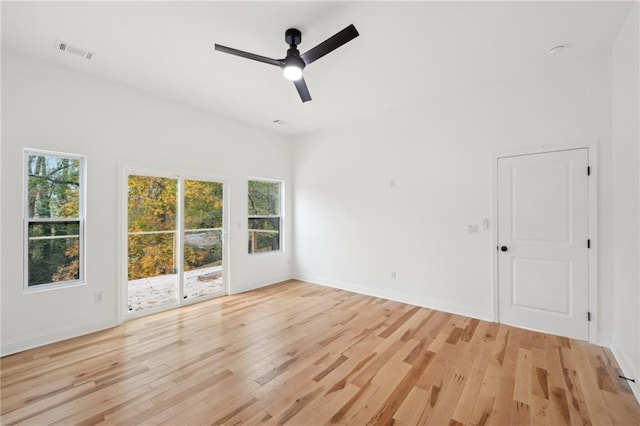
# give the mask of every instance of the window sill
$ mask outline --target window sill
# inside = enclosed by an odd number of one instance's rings
[[[53,290],[84,286],[87,282],[84,280],[80,280],[78,281],[74,281],[57,284],[45,284],[23,288],[22,294],[28,294],[45,292]]]
[[[272,256],[283,255],[285,254],[284,250],[275,250],[266,252],[250,253],[248,253],[249,258],[254,257],[263,257]]]

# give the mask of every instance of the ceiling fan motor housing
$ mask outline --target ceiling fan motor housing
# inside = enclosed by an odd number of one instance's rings
[[[291,28],[285,31],[285,40],[290,46],[287,52],[283,67],[296,67],[302,70],[306,65],[304,61],[300,57],[300,53],[296,46],[301,42],[301,32],[297,29]]]
[[[292,28],[286,30],[285,35],[285,39],[286,43],[293,47],[298,46],[301,42],[301,33],[298,29]]]
[[[284,62],[283,68],[286,67],[293,66],[291,67],[296,67],[300,69],[304,69],[306,65],[304,61],[298,56],[300,55],[291,55],[291,57],[288,53],[287,57]]]

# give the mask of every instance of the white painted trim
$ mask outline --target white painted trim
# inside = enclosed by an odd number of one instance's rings
[[[598,326],[599,322],[598,281],[598,249],[599,245],[598,232],[598,188],[599,178],[598,155],[598,141],[587,145],[589,162],[591,173],[589,184],[589,237],[591,241],[591,247],[589,251],[589,310],[591,313],[591,321],[589,324],[589,343],[597,343],[600,339]]]
[[[628,377],[633,378],[637,381],[634,383],[629,381],[628,383],[631,388],[636,399],[640,402],[640,377],[637,372],[633,367],[633,363],[623,350],[614,345],[610,347],[610,348],[620,368],[622,374]]]
[[[553,152],[587,148],[588,149],[597,147],[597,140],[592,142],[579,142],[560,145],[544,145],[537,147],[523,148],[495,153],[495,159],[499,158],[510,157]]]
[[[78,324],[73,326],[61,328],[43,333],[3,342],[0,346],[0,356],[4,356],[49,344],[99,331],[117,326],[119,323],[116,317],[108,320],[104,320],[87,324]]]
[[[116,261],[117,291],[116,298],[118,323],[123,323],[127,311],[126,306],[127,290],[125,286],[128,280],[127,261],[127,239],[125,236],[127,232],[128,204],[127,183],[128,166],[118,163],[117,184],[117,203],[116,220],[117,238]]]
[[[493,322],[499,323],[499,306],[498,283],[498,198],[497,194],[498,190],[498,157],[496,154],[492,159],[492,182],[491,195],[492,199],[491,208],[491,214],[493,227],[491,234],[491,243],[492,261],[491,272],[492,276],[491,301],[492,318]]]
[[[184,240],[183,236],[184,230],[184,212],[185,206],[184,197],[185,191],[184,178],[180,177],[177,181],[176,195],[177,199],[176,207],[176,225],[175,242],[174,263],[177,268],[177,272],[176,277],[178,282],[177,297],[180,304],[183,302],[185,280],[184,279],[184,263],[183,248]]]
[[[436,310],[492,322],[492,312],[472,309],[470,308],[457,306],[417,297],[405,294],[388,291],[376,290],[364,286],[316,277],[301,274],[294,276],[294,279],[327,287],[331,287],[364,295],[381,298],[408,304]]]
[[[536,148],[528,148],[498,153],[494,154],[492,170],[493,185],[492,192],[492,213],[494,226],[492,236],[492,299],[493,303],[492,310],[492,317],[494,322],[499,322],[498,279],[498,257],[497,253],[498,239],[498,221],[497,217],[498,205],[498,160],[502,158],[578,149],[587,149],[588,159],[588,164],[591,168],[591,174],[589,182],[589,237],[591,241],[591,247],[588,253],[588,283],[588,309],[591,313],[591,320],[588,325],[588,341],[593,344],[602,340],[598,333],[598,247],[599,243],[598,236],[598,151],[599,141],[574,143],[562,145],[544,146]]]
[[[48,150],[29,148],[22,148],[22,194],[23,248],[22,267],[23,275],[22,280],[23,284],[22,293],[26,294],[49,290],[87,285],[86,250],[87,196],[88,192],[87,187],[88,180],[87,176],[88,162],[87,155]],[[80,164],[79,177],[79,216],[70,220],[78,221],[79,227],[79,279],[61,282],[53,282],[30,287],[28,283],[29,276],[28,265],[28,228],[31,221],[42,222],[49,221],[45,218],[34,220],[28,217],[28,186],[27,169],[28,159],[30,155],[48,156],[78,160]],[[54,222],[62,221],[66,218],[52,218]]]

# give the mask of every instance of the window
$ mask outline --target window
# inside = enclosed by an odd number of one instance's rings
[[[76,155],[35,151],[25,151],[25,195],[24,224],[25,288],[31,289],[58,286],[65,284],[75,284],[84,281],[84,214],[83,210],[84,186],[84,157]]]
[[[248,181],[248,253],[255,253],[275,251],[279,251],[281,246],[282,206],[282,182],[278,181],[264,180],[257,179]]]

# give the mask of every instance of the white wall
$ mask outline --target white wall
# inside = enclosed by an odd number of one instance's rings
[[[593,236],[599,247],[599,340],[606,341],[612,330],[611,242],[611,51],[607,50],[588,57],[574,58],[570,54],[557,56],[550,66],[510,80],[488,84],[474,91],[428,97],[420,104],[294,139],[294,215],[295,275],[306,280],[491,320],[493,316],[493,229],[472,235],[467,233],[468,224],[480,224],[483,218],[493,218],[493,160],[496,154],[526,148],[581,143],[596,143],[599,150],[599,237]],[[397,280],[390,280],[390,271],[396,271]]]
[[[612,347],[625,375],[636,378],[636,384],[631,383],[636,395],[640,398],[640,306],[640,281],[639,242],[640,200],[639,196],[640,142],[639,121],[640,117],[639,98],[640,93],[639,16],[637,3],[619,33],[613,47],[612,126],[613,182],[613,226],[614,237],[613,256],[614,308],[613,312],[614,328]]]
[[[52,341],[114,325],[117,321],[118,251],[118,164],[131,163],[164,170],[222,174],[229,178],[230,196],[231,292],[237,292],[290,278],[289,252],[275,255],[251,256],[247,255],[246,190],[248,176],[285,179],[290,199],[291,179],[290,139],[285,137],[141,93],[123,86],[66,70],[3,49],[2,63],[2,355]],[[87,282],[85,286],[22,294],[22,151],[24,147],[52,150],[88,155],[88,201],[86,231],[87,255],[86,262]],[[104,291],[104,303],[94,304],[95,291]],[[285,246],[291,248],[291,225],[287,224]]]

